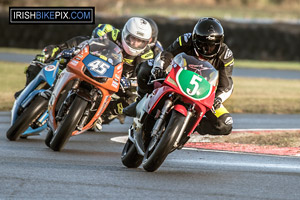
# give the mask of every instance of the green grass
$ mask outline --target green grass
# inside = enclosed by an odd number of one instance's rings
[[[6,62],[0,61],[0,83],[1,87],[0,92],[0,110],[10,110],[13,104],[14,100],[14,93],[19,90],[23,88],[25,84],[25,79],[24,68],[29,65],[26,63],[22,63]]]
[[[270,69],[287,70],[299,70],[300,72],[300,62],[292,62],[274,61],[266,61],[248,60],[235,60],[235,64],[234,67],[237,68],[249,68],[266,69]]]
[[[42,51],[39,49],[28,49],[16,48],[0,47],[0,53],[9,53],[24,54],[30,54],[35,55],[40,53]]]
[[[232,97],[225,102],[226,108],[232,113],[273,113],[280,114],[278,113],[300,114],[300,80],[267,79],[263,78],[244,78],[234,77],[234,83],[235,87]],[[17,63],[0,61],[0,86],[1,84],[0,93],[0,110],[10,110],[13,104],[15,92],[23,88],[25,84],[25,79],[24,68],[29,65],[26,63]]]
[[[234,90],[232,95],[224,104],[228,111],[234,113],[259,113],[282,114],[293,114],[300,113],[300,80],[269,79],[265,78],[244,78],[234,77]]]

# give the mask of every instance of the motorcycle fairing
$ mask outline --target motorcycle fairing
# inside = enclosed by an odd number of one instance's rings
[[[86,67],[92,75],[93,76],[98,78],[99,77],[105,77],[112,78],[112,77],[114,73],[114,66],[113,66],[107,62],[106,62],[98,57],[88,54],[82,61]]]
[[[59,63],[56,59],[53,63],[48,65],[43,68],[42,69],[34,79],[29,83],[16,100],[11,111],[11,125],[13,125],[18,117],[18,111],[20,107],[24,108],[32,101],[35,96],[44,91],[45,91],[45,89],[41,89],[37,90],[38,87],[41,83],[43,81],[47,82],[50,86],[52,85],[59,70]],[[34,129],[30,127],[24,132],[23,131],[22,136],[27,136],[35,134],[45,129],[47,125],[43,123],[48,119],[39,119],[44,125],[40,127]],[[48,116],[48,111],[47,111],[41,116]]]
[[[118,91],[122,72],[123,70],[123,62],[115,62],[115,66],[106,67],[102,68],[98,68],[98,64],[105,63],[109,66],[109,58],[107,63],[103,58],[92,55],[90,55],[89,46],[87,46],[69,62],[66,69],[62,71],[50,99],[49,104],[49,116],[48,125],[54,132],[57,128],[57,124],[54,111],[56,106],[58,96],[68,83],[74,79],[79,79],[80,81],[84,81],[91,84],[98,88],[101,92],[104,99],[102,99],[94,115],[90,121],[80,130],[75,130],[71,135],[77,135],[92,127],[95,121],[104,111],[107,107],[111,99],[111,96],[113,93]],[[92,62],[96,62],[90,65],[92,69],[94,64],[95,69],[97,68],[99,72],[104,72],[94,76],[102,77],[106,76],[107,80],[105,82],[101,83],[86,75],[83,68],[88,66]],[[95,74],[98,71],[94,70]],[[89,58],[86,60],[84,59]]]

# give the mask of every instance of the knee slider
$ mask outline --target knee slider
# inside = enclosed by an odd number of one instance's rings
[[[218,135],[226,135],[230,134],[232,130],[233,120],[231,115],[227,113],[225,114],[224,114],[217,119],[217,124],[218,124],[216,128],[218,133]]]

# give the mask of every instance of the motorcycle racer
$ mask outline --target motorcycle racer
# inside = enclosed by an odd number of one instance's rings
[[[29,66],[25,68],[24,72],[26,75],[26,80],[25,87],[32,81],[39,72],[40,71],[42,66],[37,64],[39,63],[38,62],[45,63],[49,63],[53,61],[60,52],[67,49],[71,49],[75,47],[79,47],[77,46],[84,41],[88,40],[91,38],[101,37],[110,32],[111,32],[116,29],[116,28],[109,24],[98,24],[98,25],[93,31],[91,37],[87,36],[77,36],[70,39],[65,42],[62,43],[57,45],[49,45],[44,48],[40,54],[36,55],[33,61],[33,62],[31,62]],[[161,45],[157,40],[157,45],[153,46],[149,45],[153,51],[157,52],[157,46],[161,47]],[[16,99],[19,95],[23,90],[24,89],[21,90],[16,92],[14,96],[15,96]],[[154,29],[153,29],[156,34],[156,39],[157,37],[157,32],[159,32]],[[149,17],[148,21],[151,20]],[[151,26],[152,28],[152,22],[151,24],[150,22]],[[68,52],[71,53],[71,51]]]
[[[131,17],[126,23],[122,31],[109,24],[99,24],[92,32],[91,38],[101,37],[107,37],[123,49],[124,65],[121,82],[121,86],[123,90],[128,88],[130,85],[128,78],[136,77],[136,70],[140,63],[152,58],[153,58],[154,52],[158,53],[158,52],[162,51],[162,47],[159,41],[157,41],[158,30],[157,26],[153,20],[149,18],[147,20],[137,17]],[[40,55],[37,55],[35,60],[42,62],[52,62],[60,52],[64,51],[62,57],[68,60],[74,56],[75,49],[80,49],[79,43],[84,47],[83,43],[91,37],[85,37],[79,36],[69,40],[66,42],[59,45],[50,45],[45,48]],[[120,118],[120,122],[123,123],[125,116],[121,114],[124,106],[130,105],[122,98],[120,98],[119,102],[111,102],[108,109],[112,111],[111,115],[114,115]],[[38,66],[30,65],[26,71],[27,77],[26,85],[37,75],[41,68]],[[51,91],[49,90],[42,95],[46,98],[50,98]],[[142,37],[134,34],[135,31],[143,35]],[[16,93],[16,98],[22,91],[22,90]]]
[[[178,37],[165,51],[161,53],[160,58],[164,66],[156,67],[147,75],[150,77],[151,72],[155,78],[165,77],[164,69],[170,64],[173,57],[182,52],[196,57],[201,60],[205,60],[211,63],[219,72],[219,81],[214,102],[213,108],[205,114],[205,117],[201,120],[200,124],[196,127],[195,131],[202,135],[208,134],[213,135],[227,135],[231,133],[233,121],[231,116],[227,109],[224,107],[223,102],[231,96],[233,89],[232,73],[234,62],[233,53],[223,41],[224,39],[224,31],[222,25],[217,19],[211,18],[201,18],[195,26],[192,33],[187,33]],[[135,103],[124,109],[124,114],[131,116],[135,115]],[[151,91],[152,87],[144,83],[144,85],[140,86],[146,88]]]

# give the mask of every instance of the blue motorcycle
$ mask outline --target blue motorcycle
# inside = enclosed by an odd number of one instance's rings
[[[52,64],[46,64],[35,61],[31,61],[35,64],[41,65],[42,69],[39,73],[26,87],[17,98],[14,103],[13,107],[11,111],[11,125],[6,135],[9,140],[14,141],[18,139],[19,137],[24,138],[31,135],[38,135],[42,131],[47,128],[48,110],[47,112],[48,104],[48,100],[39,94],[44,91],[52,85],[59,70],[59,60],[55,60]]]

